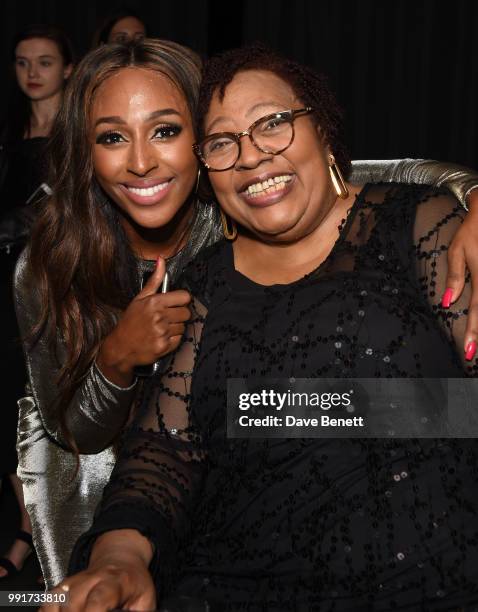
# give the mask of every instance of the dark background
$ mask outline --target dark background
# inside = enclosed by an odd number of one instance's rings
[[[478,2],[474,0],[459,0],[444,2],[437,0],[301,0],[171,0],[137,1],[125,2],[142,14],[152,35],[172,39],[190,46],[205,55],[255,40],[262,40],[279,50],[327,73],[346,113],[348,141],[353,158],[428,157],[459,162],[478,167],[478,140],[476,114],[478,91],[478,53],[474,44],[478,21]],[[87,51],[98,20],[112,9],[125,3],[113,0],[97,3],[80,0],[40,0],[33,2],[2,0],[0,7],[0,69],[6,80],[10,65],[10,41],[15,30],[33,22],[53,23],[63,27],[74,43],[78,56]],[[5,94],[0,99],[0,114],[5,109]]]

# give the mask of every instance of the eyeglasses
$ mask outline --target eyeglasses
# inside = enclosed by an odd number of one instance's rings
[[[268,115],[257,120],[246,130],[242,132],[222,132],[211,134],[202,141],[193,145],[193,149],[198,157],[209,171],[223,171],[231,169],[235,165],[241,154],[241,138],[247,135],[254,146],[262,152],[274,155],[280,154],[290,146],[294,139],[294,121],[296,117],[308,114],[314,110],[310,107],[296,110],[286,110]]]

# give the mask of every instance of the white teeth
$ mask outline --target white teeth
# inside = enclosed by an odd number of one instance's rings
[[[285,188],[286,184],[292,180],[292,175],[283,175],[281,176],[272,177],[265,181],[256,183],[248,186],[248,187],[245,191],[246,194],[251,197],[256,197],[262,193],[270,193],[278,191]]]
[[[154,195],[167,187],[169,181],[165,182],[154,186],[153,187],[143,188],[127,187],[128,190],[137,195],[145,197]]]

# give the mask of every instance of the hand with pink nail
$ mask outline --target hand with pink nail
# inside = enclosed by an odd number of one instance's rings
[[[465,286],[465,280],[467,269],[471,277],[472,291],[468,308],[466,329],[464,336],[465,340],[463,347],[466,360],[471,361],[475,356],[478,339],[478,189],[474,189],[468,194],[467,201],[469,211],[450,244],[448,251],[448,272],[443,296],[441,302],[443,308],[448,309],[459,299]]]
[[[477,344],[476,341],[472,341],[467,344],[465,352],[465,356],[466,360],[471,361],[474,357],[476,353]]]

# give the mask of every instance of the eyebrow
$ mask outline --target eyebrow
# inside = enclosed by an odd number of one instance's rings
[[[274,106],[281,109],[283,105],[275,101],[267,101],[258,103],[253,106],[246,112],[245,117],[248,117],[259,109]],[[208,126],[207,133],[209,133],[212,128],[218,123],[225,120],[229,120],[229,117],[219,116]]]
[[[176,109],[168,108],[154,111],[145,118],[145,122],[148,122],[165,116],[171,115],[182,116]],[[113,124],[126,125],[126,121],[119,116],[104,116],[106,117],[101,117],[96,120],[94,126],[95,127],[102,123]]]
[[[55,56],[50,55],[46,54],[48,55],[44,55],[38,56],[38,59],[55,59]],[[17,59],[24,59],[28,60],[29,58],[25,56],[19,55],[18,55],[14,58]]]

